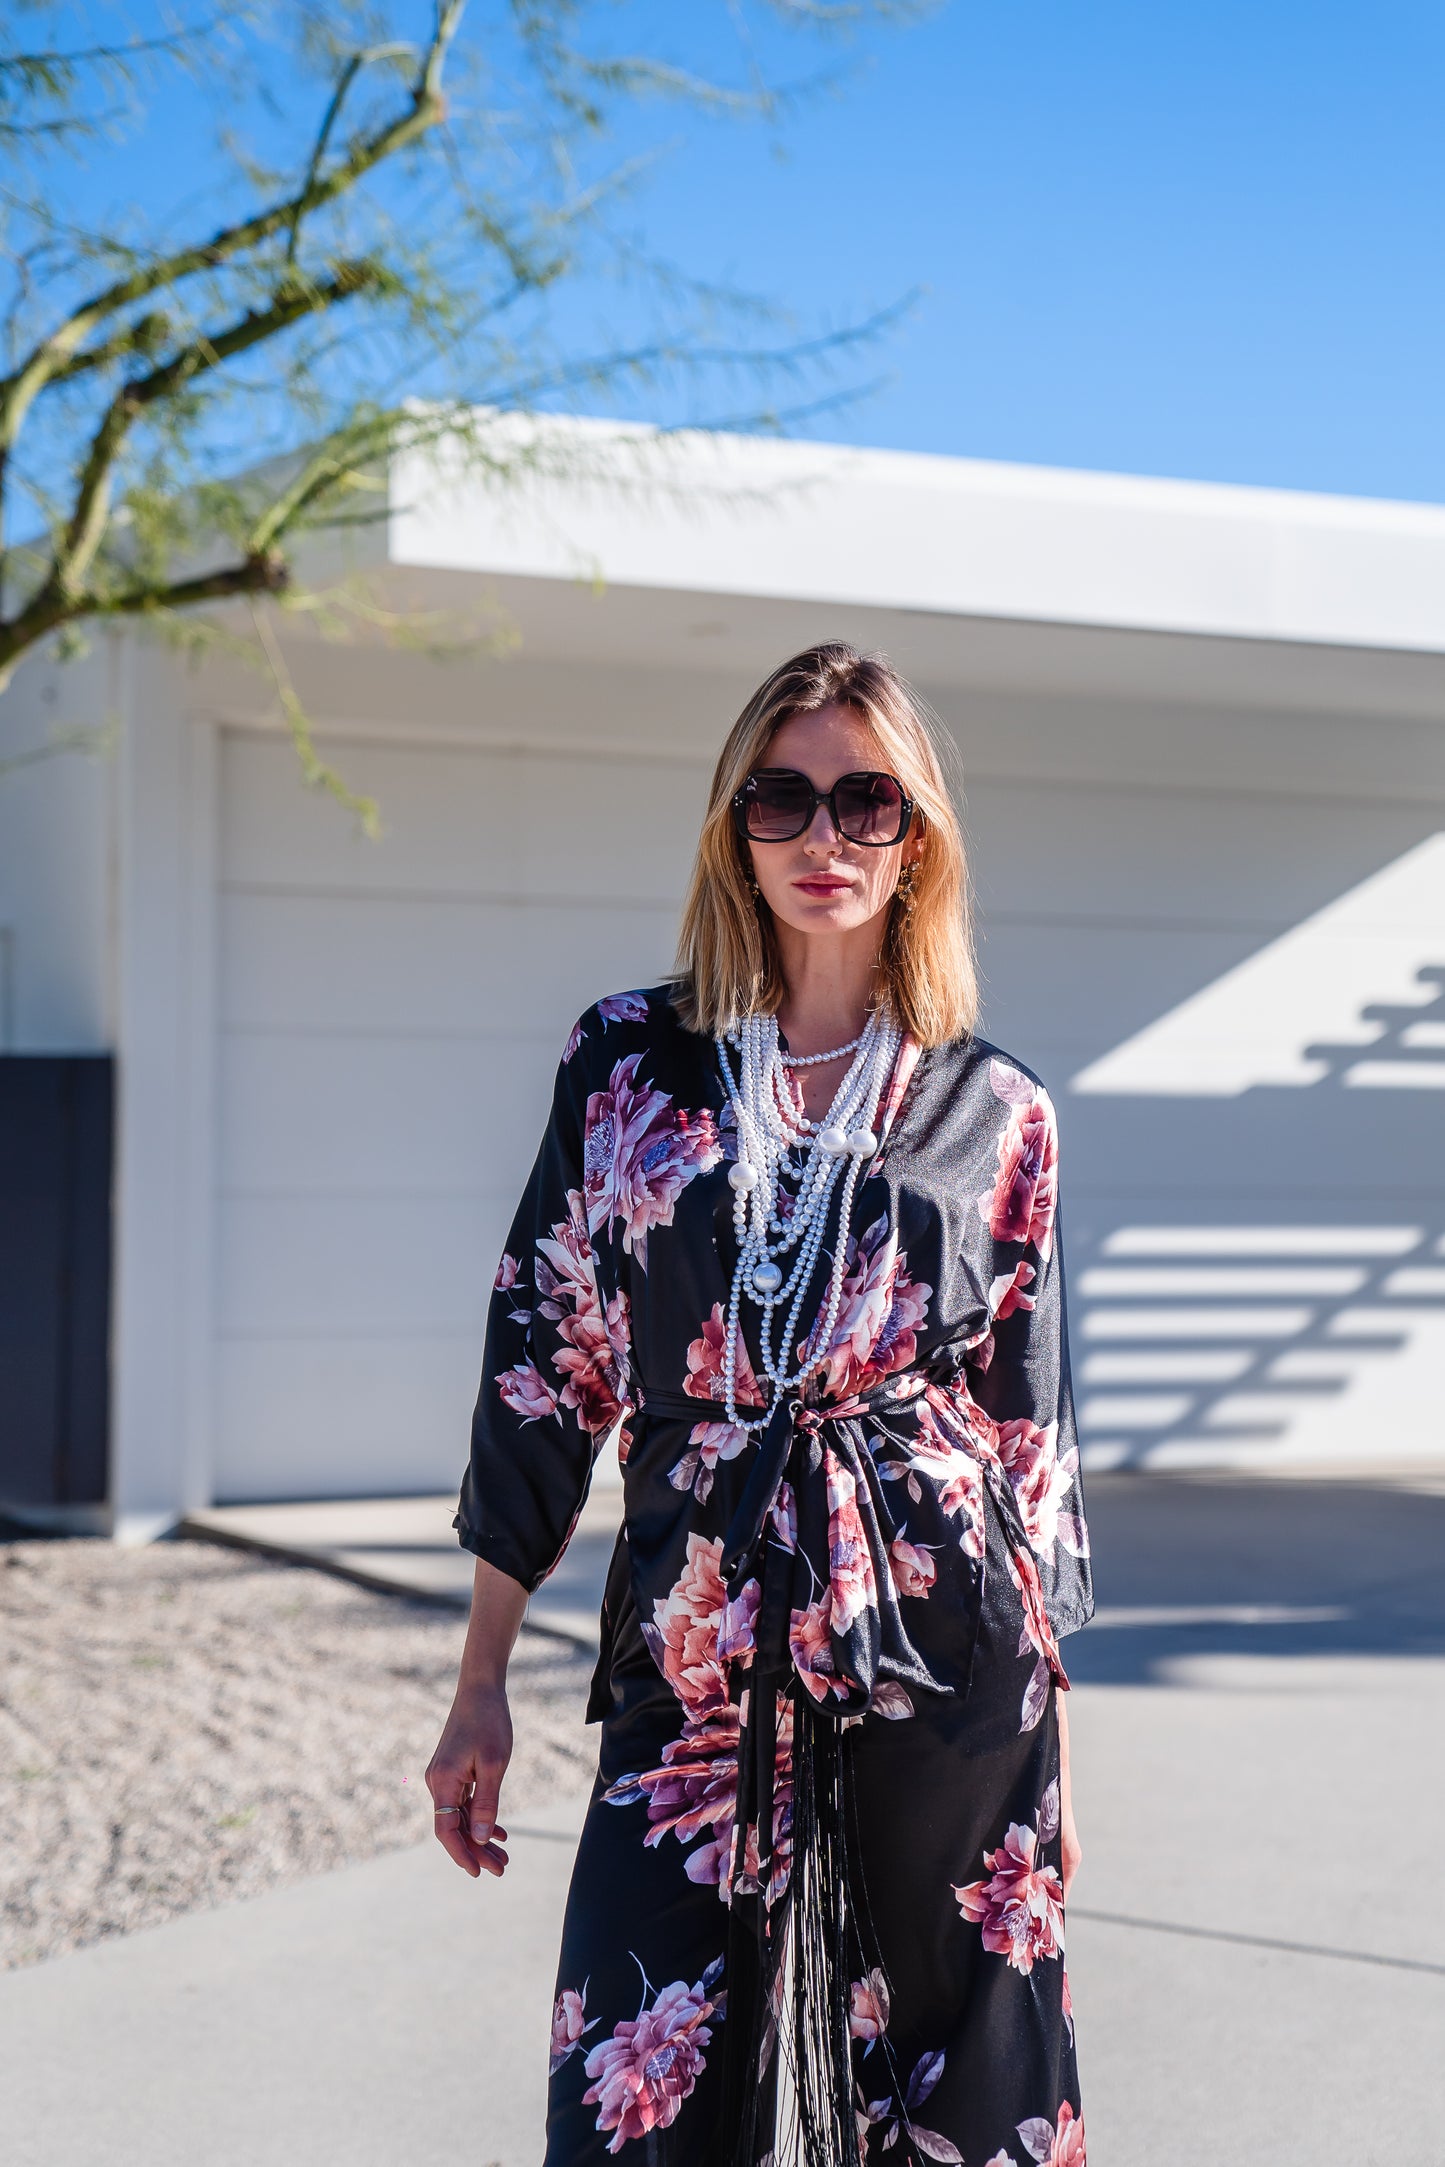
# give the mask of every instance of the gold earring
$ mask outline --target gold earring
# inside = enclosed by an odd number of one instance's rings
[[[914,888],[917,868],[911,863],[902,868],[896,893],[903,905],[905,912],[911,915],[915,905]]]

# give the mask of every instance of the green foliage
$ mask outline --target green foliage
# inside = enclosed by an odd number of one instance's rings
[[[732,420],[785,426],[771,391],[787,385],[795,417],[833,399],[825,375],[889,318],[802,340],[753,297],[715,290],[640,253],[616,221],[638,164],[607,161],[604,140],[623,110],[650,99],[776,123],[799,89],[766,81],[747,40],[752,13],[806,35],[843,30],[884,0],[715,0],[719,21],[737,30],[737,80],[688,63],[688,41],[714,7],[688,9],[670,52],[618,45],[626,1],[434,0],[423,19],[420,0],[237,0],[138,31],[122,8],[37,0],[0,22],[0,270],[5,338],[0,374],[0,681],[39,647],[70,649],[88,622],[138,617],[184,640],[237,642],[269,671],[308,776],[370,822],[375,816],[319,759],[267,622],[272,608],[302,611],[327,632],[359,618],[395,636],[432,631],[386,617],[360,577],[332,577],[323,597],[308,577],[321,537],[356,546],[386,509],[387,476],[398,451],[445,447],[446,461],[503,488],[520,485],[558,454],[516,416],[677,376],[746,387]],[[227,190],[214,216],[190,204],[183,174],[170,216],[81,216],[67,173],[123,157],[126,138],[174,101],[200,113],[218,84],[252,124],[243,142],[219,119],[214,150]],[[656,334],[630,347],[579,353],[554,345],[548,306],[558,287],[600,263],[650,288]],[[114,14],[115,40],[67,42],[66,28]]]

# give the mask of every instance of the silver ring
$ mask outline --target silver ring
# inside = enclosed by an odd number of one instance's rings
[[[452,1805],[434,1808],[434,1818],[439,1817],[444,1814],[460,1813],[462,1809],[459,1805]]]

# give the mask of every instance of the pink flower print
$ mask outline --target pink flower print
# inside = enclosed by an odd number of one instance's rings
[[[690,1489],[700,1502],[705,1502],[712,1490],[716,1465],[721,1461],[730,1461],[743,1451],[748,1441],[748,1430],[742,1425],[724,1421],[698,1423],[689,1431],[689,1448],[669,1472],[669,1482],[678,1490]]]
[[[742,1842],[742,1857],[726,1869],[729,1885],[720,1885],[719,1894],[729,1903],[733,1891],[741,1895],[763,1894],[766,1909],[771,1911],[787,1892],[791,1870],[791,1826],[792,1800],[790,1746],[786,1768],[780,1751],[776,1767],[773,1821],[774,1833],[773,1850],[765,1863],[761,1857],[756,1823],[748,1823]]]
[[[583,1214],[583,1199],[574,1189],[567,1194],[568,1217],[552,1226],[548,1236],[539,1238],[536,1246],[539,1265],[537,1280],[543,1315],[555,1318],[598,1307],[594,1256]]]
[[[614,1334],[627,1344],[626,1297],[615,1298],[604,1318],[597,1292],[593,1254],[583,1219],[581,1195],[569,1191],[570,1219],[558,1223],[536,1245],[536,1276],[539,1314],[557,1323],[561,1344],[552,1357],[554,1368],[564,1380],[560,1403],[576,1410],[583,1427],[594,1437],[608,1432],[620,1416],[625,1360],[619,1365]]]
[[[1012,1272],[1000,1275],[992,1281],[989,1294],[989,1308],[991,1317],[996,1321],[1003,1321],[1016,1311],[1031,1311],[1035,1306],[1035,1297],[1023,1291],[1036,1277],[1033,1266],[1021,1260]]]
[[[611,1348],[599,1321],[579,1320],[568,1332],[569,1343],[553,1356],[553,1365],[566,1380],[560,1395],[562,1403],[576,1408],[582,1427],[592,1436],[604,1435],[613,1427],[622,1409],[615,1388],[615,1370]]]
[[[997,1427],[998,1457],[1009,1479],[1030,1544],[1039,1556],[1050,1556],[1060,1532],[1060,1506],[1072,1486],[1078,1463],[1077,1448],[1070,1447],[1062,1457],[1057,1452],[1057,1422],[1040,1429],[1025,1418],[1001,1423]]]
[[[722,1305],[719,1301],[686,1352],[687,1372],[682,1388],[690,1396],[718,1403],[725,1401],[723,1362],[726,1326]],[[735,1379],[736,1399],[738,1406],[761,1407],[764,1403],[741,1331],[735,1328]]]
[[[997,1425],[972,1396],[962,1379],[947,1387],[928,1382],[923,1389],[933,1425],[943,1436],[980,1463],[997,1466]]]
[[[630,1373],[632,1344],[631,1333],[630,1297],[625,1290],[620,1289],[609,1298],[606,1314],[606,1335],[616,1361],[621,1386],[625,1387]]]
[[[757,1824],[750,1821],[745,1828],[735,1828],[720,1865],[719,1895],[728,1903],[734,1888],[741,1895],[762,1893],[769,1911],[785,1896],[791,1872],[793,1789],[793,1708],[790,1700],[780,1700],[776,1713],[771,1851],[765,1861],[762,1857]],[[741,1726],[747,1726],[748,1693],[744,1691],[738,1712]]]
[[[586,1983],[582,1990],[563,1989],[555,2002],[551,2033],[550,2071],[553,2075],[579,2046],[586,2032],[595,2028],[600,2019],[593,2019],[589,2024],[585,2019]]]
[[[796,1552],[798,1539],[797,1501],[792,1485],[785,1480],[779,1484],[769,1515],[773,1531],[773,1538],[780,1547],[789,1552]]]
[[[998,1143],[998,1164],[992,1188],[978,1197],[978,1207],[996,1241],[1034,1244],[1043,1260],[1050,1256],[1057,1199],[1057,1132],[1053,1108],[1046,1092],[1008,1064],[995,1058],[990,1065],[994,1094],[1010,1106],[1010,1115]]]
[[[1066,2100],[1060,2105],[1057,2127],[1044,2117],[1033,2117],[1017,2126],[1020,2139],[1032,2159],[1042,2167],[1087,2167],[1083,2118],[1075,2116],[1072,2104]]]
[[[727,1703],[727,1681],[718,1653],[718,1634],[728,1596],[720,1573],[723,1539],[709,1540],[692,1531],[687,1537],[687,1565],[666,1597],[654,1599],[654,1620],[644,1627],[644,1635],[660,1671],[691,1718],[698,1719]]]
[[[877,1608],[877,1590],[868,1539],[857,1504],[856,1480],[829,1449],[824,1453],[829,1513],[829,1560],[832,1631],[842,1637],[866,1608]]]
[[[643,1022],[647,1020],[648,1011],[646,999],[642,991],[630,991],[613,996],[605,997],[597,1003],[598,1015],[606,1025],[615,1022]]]
[[[661,1767],[617,1779],[602,1795],[607,1803],[623,1807],[646,1800],[649,1826],[643,1845],[656,1849],[670,1832],[686,1845],[705,1830],[712,1830],[712,1840],[689,1857],[684,1868],[693,1881],[716,1885],[730,1852],[735,1815],[742,1716],[737,1705],[725,1704],[705,1718],[685,1718],[680,1736],[663,1747]]]
[[[553,1415],[558,1404],[558,1397],[547,1384],[531,1361],[527,1360],[499,1374],[497,1381],[499,1395],[506,1406],[525,1421],[537,1420]]]
[[[949,1517],[962,1516],[966,1524],[960,1533],[959,1544],[965,1555],[982,1559],[985,1544],[984,1485],[982,1472],[967,1454],[954,1453],[947,1477],[942,1483],[938,1493],[939,1506]]]
[[[696,1424],[688,1437],[690,1449],[678,1462],[668,1478],[676,1489],[691,1489],[701,1502],[711,1493],[716,1463],[736,1458],[746,1447],[749,1434],[743,1425],[716,1421]],[[723,1363],[726,1324],[721,1303],[716,1303],[699,1336],[688,1347],[684,1392],[700,1400],[721,1403],[725,1398]],[[735,1386],[738,1406],[759,1407],[763,1402],[741,1332],[737,1333]]]
[[[493,1285],[494,1291],[508,1291],[516,1284],[519,1268],[519,1260],[509,1253],[504,1251],[498,1266]]]
[[[789,1646],[794,1666],[803,1685],[814,1699],[821,1702],[831,1693],[841,1698],[848,1692],[847,1684],[836,1676],[829,1631],[831,1598],[827,1594],[805,1609],[791,1611]]]
[[[885,2032],[889,2017],[890,2002],[887,1984],[881,1969],[873,1968],[861,1980],[853,1982],[850,1989],[850,2009],[849,2028],[852,2038],[866,2040],[865,2055]]]
[[[671,1223],[678,1194],[692,1179],[719,1163],[721,1152],[714,1116],[707,1110],[691,1115],[674,1107],[668,1094],[635,1084],[641,1051],[614,1065],[607,1090],[588,1096],[584,1135],[584,1181],[589,1231],[594,1235],[621,1221],[623,1247],[645,1268],[648,1230]]]
[[[564,1064],[569,1063],[584,1042],[587,1036],[579,1019],[574,1025],[565,1044],[561,1058]]]
[[[706,2065],[703,2049],[711,2043],[707,2020],[716,2008],[701,1982],[691,1988],[680,1980],[656,1993],[652,2008],[619,2023],[610,2038],[591,2049],[584,2066],[590,2082],[582,2103],[598,2105],[597,2130],[615,2132],[607,2149],[615,2155],[627,2141],[670,2126]]]
[[[730,1901],[729,1872],[735,1849],[739,1746],[746,1712],[746,1694],[742,1704],[726,1704],[704,1719],[686,1718],[680,1736],[664,1746],[660,1768],[619,1778],[603,1795],[608,1804],[625,1806],[646,1800],[649,1826],[643,1845],[656,1849],[669,1833],[685,1846],[706,1832],[709,1840],[695,1846],[684,1861],[684,1871],[695,1884],[716,1887],[723,1903]],[[770,1862],[769,1902],[775,1901],[785,1888],[789,1863],[792,1799],[792,1708],[783,1705],[778,1711],[774,1771],[773,1853]],[[738,1888],[744,1893],[757,1893],[759,1866],[756,1827],[749,1826]]]
[[[901,1537],[890,1544],[888,1554],[895,1590],[900,1597],[926,1598],[936,1581],[936,1567],[933,1557],[926,1548],[919,1548]]]
[[[959,1539],[964,1554],[980,1560],[985,1552],[984,1474],[977,1459],[957,1441],[968,1433],[927,1399],[918,1408],[917,1428],[908,1461],[909,1470],[926,1476],[935,1485],[939,1508],[949,1517],[962,1516],[964,1523]]]
[[[1070,2045],[1074,2040],[1073,2008],[1070,1984],[1066,1964],[1062,1973],[1062,2015]]]
[[[1068,1681],[1047,1613],[1037,1566],[1029,1551],[1011,1546],[1007,1554],[1010,1576],[1021,1597],[1023,1624],[1018,1653],[1023,1656],[1031,1645],[1037,1652],[1037,1659],[1025,1689],[1021,1711],[1020,1733],[1033,1730],[1041,1719],[1047,1704],[1050,1679],[1056,1680],[1061,1689],[1067,1689]]]
[[[915,1362],[918,1334],[925,1323],[931,1286],[911,1279],[906,1270],[906,1253],[898,1249],[897,1229],[889,1230],[887,1217],[880,1217],[855,1245],[851,1240],[848,1267],[842,1286],[839,1312],[820,1377],[823,1390],[832,1401],[843,1401]],[[808,1342],[799,1345],[800,1360],[808,1358]]]
[[[1037,1836],[1034,1828],[1011,1824],[999,1849],[984,1854],[985,1878],[952,1889],[964,1918],[980,1926],[984,1949],[1006,1957],[1010,1966],[1022,1974],[1030,1973],[1036,1960],[1058,1957],[1064,1944],[1063,1889],[1056,1869],[1050,1865],[1036,1870]]]
[[[726,1600],[718,1631],[717,1654],[719,1662],[750,1663],[755,1653],[755,1622],[760,1603],[761,1590],[759,1581],[755,1577],[745,1583],[735,1599]]]
[[[1027,1551],[1010,1548],[1007,1558],[1010,1576],[1021,1597],[1023,1626],[1019,1649],[1021,1656],[1031,1644],[1062,1684],[1066,1682],[1056,1640],[1048,1617],[1038,1570],[1033,1558]]]

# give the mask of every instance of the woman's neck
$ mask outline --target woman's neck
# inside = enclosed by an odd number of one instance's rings
[[[847,1042],[861,1031],[877,990],[877,943],[846,938],[835,941],[796,936],[780,943],[785,990],[778,1017],[779,1026],[793,1053],[814,1054]]]

